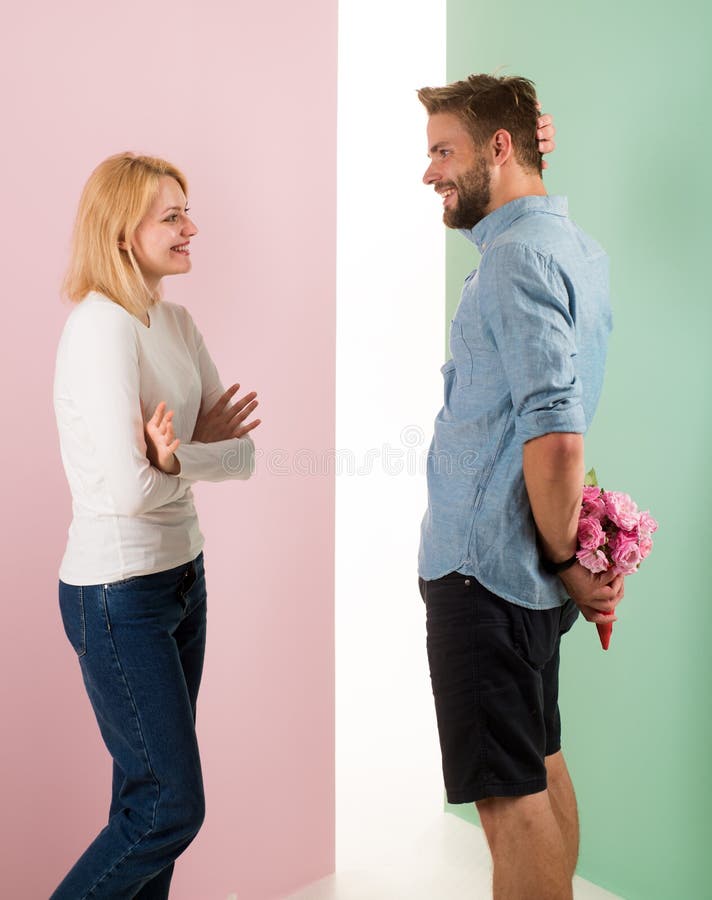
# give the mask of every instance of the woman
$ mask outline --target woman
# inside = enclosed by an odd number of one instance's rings
[[[65,631],[79,658],[82,674],[104,740],[113,760],[113,790],[108,823],[56,889],[51,900],[94,898],[167,898],[174,861],[197,834],[204,816],[204,796],[195,727],[195,710],[205,647],[206,593],[201,534],[190,488],[193,481],[250,477],[255,450],[248,433],[260,423],[249,418],[258,403],[253,392],[230,404],[239,384],[224,391],[214,364],[187,310],[159,299],[163,277],[190,271],[190,241],[197,233],[186,206],[187,183],[181,172],[163,160],[123,153],[103,161],[89,178],[80,202],[65,292],[77,305],[68,318],[58,347],[54,396],[62,459],[73,497],[73,518],[60,571],[59,598]]]

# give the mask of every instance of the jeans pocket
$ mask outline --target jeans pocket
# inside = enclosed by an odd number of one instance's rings
[[[60,580],[59,585],[59,601],[63,624],[66,635],[79,658],[86,653],[86,628],[83,587],[66,584]]]

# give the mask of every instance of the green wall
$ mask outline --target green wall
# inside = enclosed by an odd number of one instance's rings
[[[640,572],[629,579],[609,653],[600,651],[595,629],[581,620],[564,644],[561,677],[564,748],[577,790],[583,826],[579,874],[630,900],[701,900],[712,897],[712,865],[706,858],[712,834],[712,600],[708,541],[710,494],[709,480],[712,301],[711,153],[712,17],[704,3],[684,0],[662,11],[638,0],[585,4],[548,0],[535,4],[506,0],[493,4],[448,0],[448,80],[498,68],[534,79],[545,109],[556,116],[558,146],[545,177],[548,191],[568,195],[572,218],[605,245],[612,259],[612,289],[615,324],[603,397],[586,445],[587,465],[595,465],[603,486],[626,491],[660,520],[655,549]],[[456,234],[448,235],[448,322],[456,304],[463,275],[477,264],[470,244]]]

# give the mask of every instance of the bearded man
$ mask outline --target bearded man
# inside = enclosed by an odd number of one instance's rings
[[[561,748],[558,683],[560,641],[580,613],[589,623],[610,622],[623,593],[623,576],[592,575],[576,561],[577,528],[584,476],[583,437],[591,423],[602,387],[607,343],[611,325],[607,258],[604,250],[569,219],[566,198],[546,195],[537,131],[538,105],[533,83],[523,78],[476,75],[442,88],[422,88],[417,94],[428,112],[428,166],[423,180],[443,198],[443,223],[462,232],[482,253],[479,269],[467,277],[450,332],[451,359],[444,367],[444,405],[437,416],[428,461],[428,508],[422,524],[418,580],[427,611],[427,646],[448,800],[452,803],[475,803],[494,859],[494,900],[571,900],[579,839],[576,800]]]

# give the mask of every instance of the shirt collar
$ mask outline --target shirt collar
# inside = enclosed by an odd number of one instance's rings
[[[564,217],[568,216],[568,205],[567,198],[563,196],[545,196],[527,196],[516,199],[505,204],[486,216],[471,229],[461,229],[461,233],[469,240],[477,246],[482,254],[492,241],[511,226],[515,220],[532,211],[541,212]]]

